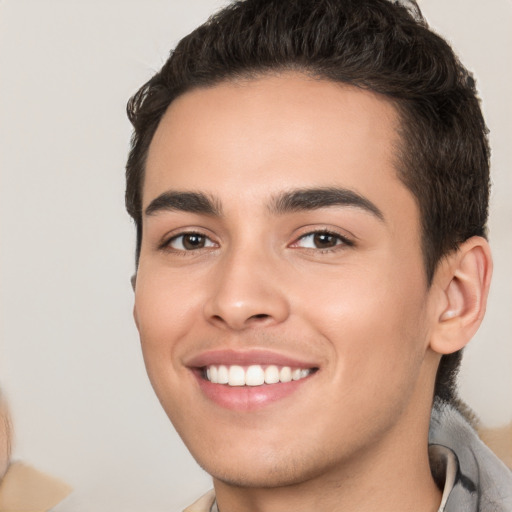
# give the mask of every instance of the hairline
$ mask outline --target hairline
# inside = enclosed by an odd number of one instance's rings
[[[404,130],[409,121],[409,113],[404,100],[399,99],[353,81],[336,80],[320,72],[313,67],[295,62],[291,62],[264,68],[250,68],[209,79],[207,83],[197,84],[190,84],[182,90],[177,92],[170,100],[152,128],[142,164],[138,187],[139,202],[136,221],[138,226],[137,234],[136,265],[138,266],[143,235],[142,222],[144,213],[142,201],[148,155],[155,135],[162,121],[175,101],[187,94],[196,91],[211,89],[223,84],[240,84],[252,82],[269,77],[301,76],[310,79],[323,81],[338,85],[342,88],[349,87],[356,88],[377,95],[393,107],[396,117],[394,129],[396,136],[392,147],[393,151],[392,162],[397,177],[412,195],[419,212],[420,248],[422,255],[424,269],[428,288],[432,283],[434,274],[439,261],[449,253],[442,254],[436,263],[429,261],[428,249],[429,239],[421,202],[404,178],[412,171],[407,170],[406,160],[410,149]]]

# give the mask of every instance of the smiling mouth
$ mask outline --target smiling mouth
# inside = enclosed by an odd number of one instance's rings
[[[213,384],[220,384],[232,387],[241,387],[245,386],[252,387],[282,383],[287,383],[304,379],[318,370],[318,368],[294,368],[287,366],[267,365],[269,366],[255,365],[244,366],[236,365],[209,365],[202,368],[202,377],[206,380]]]

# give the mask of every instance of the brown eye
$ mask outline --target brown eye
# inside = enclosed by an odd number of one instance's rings
[[[171,239],[167,246],[179,251],[191,251],[200,249],[208,247],[214,247],[215,245],[209,238],[204,235],[197,233],[185,233]]]
[[[195,234],[183,235],[183,247],[187,250],[192,250],[205,247],[205,237],[201,235]]]
[[[320,249],[325,248],[330,248],[336,246],[340,242],[339,237],[328,233],[315,233],[313,236],[313,243],[315,247]]]
[[[308,233],[300,237],[292,246],[295,247],[299,247],[309,249],[316,249],[320,250],[325,249],[331,249],[340,246],[353,246],[353,242],[341,235],[333,232],[325,231],[314,232]]]

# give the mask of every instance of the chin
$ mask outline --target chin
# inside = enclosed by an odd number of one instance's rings
[[[292,467],[279,463],[280,464],[262,467],[252,466],[247,468],[243,468],[238,466],[234,468],[220,468],[214,465],[209,466],[205,465],[201,467],[215,479],[233,487],[256,488],[264,488],[269,489],[297,485],[314,478],[316,476],[314,472],[305,468]]]
[[[231,486],[249,488],[265,488],[269,489],[300,484],[312,480],[329,470],[334,461],[325,458],[326,453],[322,454],[320,449],[316,453],[299,453],[300,447],[291,448],[283,446],[279,449],[264,449],[261,445],[254,450],[249,450],[241,447],[237,450],[223,450],[214,455],[210,453],[208,457],[195,457],[201,467],[215,479]]]

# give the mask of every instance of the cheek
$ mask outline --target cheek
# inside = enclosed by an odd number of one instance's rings
[[[370,396],[383,393],[387,387],[390,392],[411,383],[419,371],[426,345],[425,322],[425,286],[417,279],[407,279],[398,272],[380,272],[373,274],[367,270],[363,272],[348,272],[341,278],[324,281],[304,307],[304,314],[330,345],[333,363],[331,367],[341,389],[349,396],[355,392],[360,396],[362,391]]]
[[[175,392],[183,389],[184,379],[189,378],[185,373],[184,367],[180,363],[179,352],[188,333],[192,330],[197,314],[187,298],[195,294],[176,293],[180,288],[179,283],[165,276],[151,274],[146,277],[142,271],[138,278],[135,296],[135,315],[140,337],[142,352],[147,373],[154,390],[172,421],[179,422],[183,411],[188,411],[187,402],[191,401],[189,395]]]
[[[169,364],[169,360],[172,356],[175,347],[186,335],[191,329],[198,314],[200,301],[197,291],[191,290],[189,283],[181,283],[170,276],[154,274],[145,275],[143,269],[137,282],[135,297],[135,316],[144,355],[147,363],[149,357],[165,358],[165,364]]]

